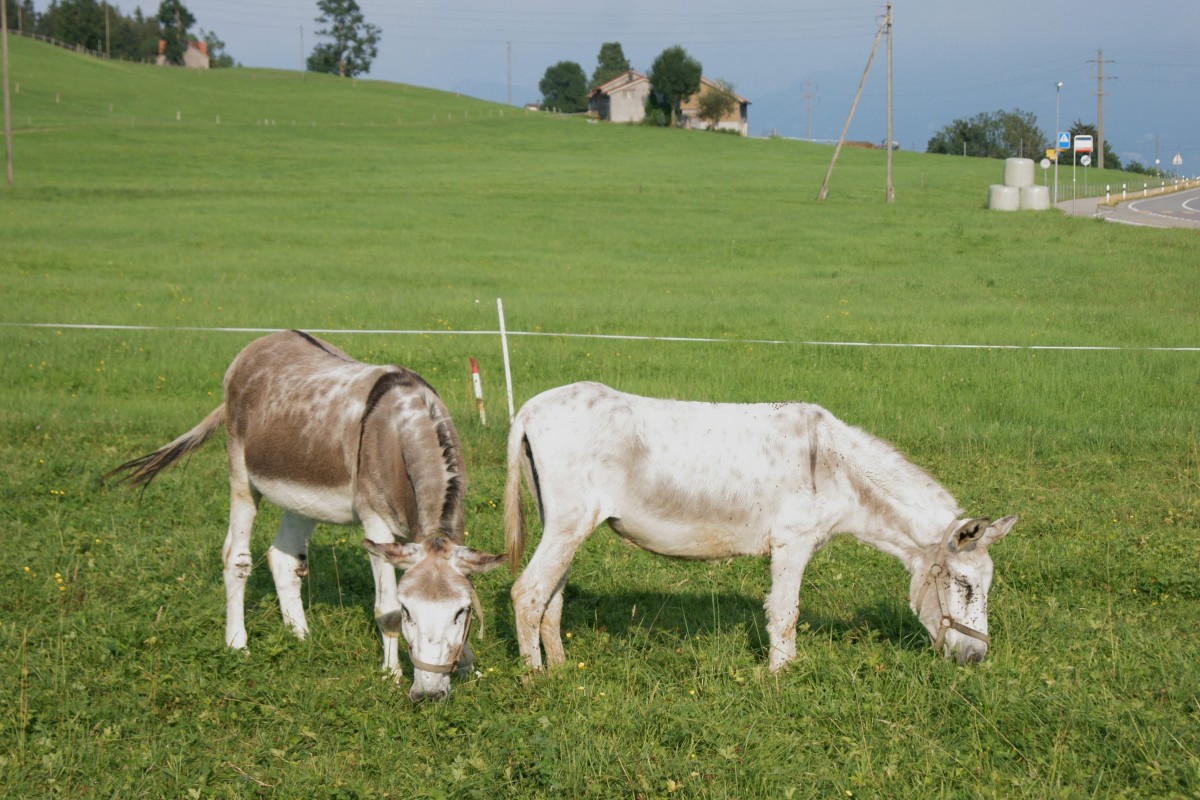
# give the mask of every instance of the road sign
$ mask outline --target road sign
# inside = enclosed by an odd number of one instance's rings
[[[1172,164],[1177,167],[1182,166],[1183,162],[1181,155],[1177,153],[1172,160]]]
[[[1086,154],[1079,159],[1081,164],[1086,167],[1090,165],[1091,159],[1090,155]]]
[[[1049,168],[1051,164],[1050,157],[1041,159],[1040,166],[1045,170]]]
[[[1074,138],[1074,146],[1073,148],[1076,153],[1090,153],[1093,149],[1093,137],[1089,135],[1076,135]]]
[[[1053,161],[1057,161],[1057,149],[1053,148],[1049,148],[1045,150],[1045,158]]]
[[[1067,150],[1071,149],[1071,139],[1070,132],[1059,132],[1057,139],[1057,150]]]

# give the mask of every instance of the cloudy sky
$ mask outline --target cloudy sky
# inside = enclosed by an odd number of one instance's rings
[[[590,78],[602,42],[619,41],[635,69],[646,71],[661,50],[678,43],[703,65],[706,77],[727,79],[750,101],[750,133],[806,137],[837,139],[884,11],[883,4],[850,0],[658,0],[635,2],[536,0],[359,0],[366,18],[384,31],[370,77],[453,91],[517,105],[538,100],[537,84],[548,66],[565,59],[579,63]],[[1055,130],[1056,82],[1064,83],[1058,100],[1060,128],[1075,120],[1097,122],[1097,51],[1103,51],[1105,137],[1123,159],[1152,164],[1157,156],[1167,168],[1178,153],[1188,174],[1200,173],[1200,1],[1188,0],[1090,0],[1086,3],[1009,0],[1001,4],[960,0],[897,0],[893,5],[894,132],[903,149],[924,149],[930,135],[953,119],[999,109],[1032,111],[1048,136]],[[215,31],[242,65],[299,69],[316,42],[316,0],[184,0],[202,28]],[[849,137],[881,142],[885,135],[885,62],[881,45]]]

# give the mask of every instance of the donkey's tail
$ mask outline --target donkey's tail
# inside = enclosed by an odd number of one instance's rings
[[[124,463],[101,476],[103,482],[119,476],[119,480],[133,486],[148,484],[163,470],[181,457],[201,447],[216,431],[223,424],[225,417],[225,409],[222,403],[191,430],[155,451]]]
[[[503,503],[504,509],[506,551],[511,571],[515,576],[525,549],[526,523],[521,494],[521,476],[526,456],[525,449],[527,447],[523,417],[519,413],[513,420],[508,439],[506,484]],[[535,491],[535,487],[530,485],[531,491]]]

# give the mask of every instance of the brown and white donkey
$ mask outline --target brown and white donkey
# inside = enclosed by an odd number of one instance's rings
[[[477,598],[467,576],[497,567],[504,558],[463,547],[466,475],[458,434],[440,397],[424,379],[405,367],[362,364],[337,348],[301,331],[283,331],[255,340],[235,357],[224,377],[224,402],[191,430],[156,451],[118,466],[103,478],[118,476],[132,485],[146,484],[173,462],[204,444],[222,424],[226,427],[231,501],[229,527],[222,552],[226,595],[226,645],[237,650],[247,647],[243,596],[251,568],[250,537],[261,497],[284,509],[280,528],[267,554],[285,624],[302,640],[308,630],[301,595],[309,539],[316,523],[362,524],[375,582],[375,615],[383,641],[383,668],[399,679],[398,635],[404,634],[415,670],[410,699],[444,699],[449,693],[449,673],[456,667],[469,671],[474,659],[466,640]],[[398,583],[393,566],[406,570]]]

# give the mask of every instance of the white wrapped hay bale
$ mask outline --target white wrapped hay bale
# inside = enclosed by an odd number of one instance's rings
[[[994,184],[989,186],[988,201],[988,207],[994,210],[1017,211],[1020,206],[1020,189],[1012,186]]]
[[[1007,158],[1005,162],[1004,175],[1004,184],[1011,187],[1022,188],[1034,185],[1034,163],[1032,159],[1022,158]]]
[[[1020,196],[1019,204],[1021,210],[1047,210],[1050,206],[1050,196],[1048,187],[1041,185],[1034,185],[1032,186],[1023,187],[1019,190]]]

